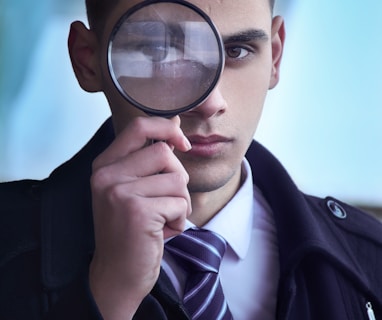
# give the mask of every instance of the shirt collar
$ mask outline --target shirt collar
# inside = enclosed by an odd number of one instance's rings
[[[249,248],[253,223],[254,209],[254,204],[253,187],[251,169],[247,160],[245,158],[242,165],[243,180],[244,180],[242,185],[231,201],[213,218],[202,228],[217,233],[223,237],[239,258],[244,259],[247,254]],[[188,220],[186,221],[185,230],[195,226]]]

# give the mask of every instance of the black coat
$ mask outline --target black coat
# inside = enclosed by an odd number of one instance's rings
[[[92,160],[114,140],[112,127],[110,119],[89,143],[72,159],[54,171],[48,179],[41,181],[28,180],[0,184],[0,320],[64,319],[71,320],[102,319],[89,291],[87,279],[89,264],[94,247],[94,242],[89,180]],[[278,293],[277,319],[300,320],[357,320],[368,319],[367,303],[371,303],[376,319],[382,319],[382,226],[376,220],[354,208],[331,198],[323,199],[305,195],[299,191],[283,168],[273,156],[258,143],[254,142],[246,155],[253,169],[253,180],[263,193],[274,213],[278,236],[281,278]],[[152,292],[143,302],[135,319],[187,319],[182,306],[166,275],[162,272],[158,281]]]

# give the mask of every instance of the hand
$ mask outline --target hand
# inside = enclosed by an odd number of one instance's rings
[[[190,149],[190,145],[180,128],[179,116],[171,120],[151,117],[153,118],[137,118],[117,136],[114,142],[94,161],[91,182],[95,236],[95,253],[90,266],[89,282],[91,290],[102,314],[106,320],[131,319],[143,299],[152,289],[158,277],[163,253],[164,239],[182,232],[186,218],[191,212],[191,201],[187,186],[189,178],[184,168],[173,152],[174,148],[184,153]],[[154,140],[159,142],[152,144],[146,142]]]

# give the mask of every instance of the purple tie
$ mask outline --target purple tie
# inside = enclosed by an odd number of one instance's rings
[[[180,264],[189,274],[186,284],[183,301],[185,307],[193,320],[197,319],[204,320],[229,320],[233,319],[223,293],[218,274],[220,263],[226,249],[226,243],[224,239],[217,234],[207,230],[199,229],[189,229],[172,239],[166,244],[166,248]]]

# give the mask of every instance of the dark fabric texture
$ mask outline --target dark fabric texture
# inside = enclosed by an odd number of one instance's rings
[[[89,179],[93,159],[109,145],[114,138],[111,120],[108,120],[90,142],[73,158],[58,168],[44,181],[25,180],[0,184],[0,320],[50,319],[93,320],[102,319],[89,289],[88,280],[88,269],[94,248],[94,240]],[[277,160],[257,142],[253,142],[247,154],[253,173],[253,181],[261,190],[273,210],[278,234],[281,279],[279,284],[277,320],[347,320],[368,320],[366,304],[370,301],[377,319],[382,319],[382,228],[380,223],[357,209],[331,198],[322,199],[306,195],[300,192]],[[169,319],[180,320],[188,318],[183,306],[165,273],[161,272],[159,279],[153,290],[142,303],[134,319],[144,320],[153,319]],[[329,200],[346,213],[346,217],[340,218],[333,214]]]

